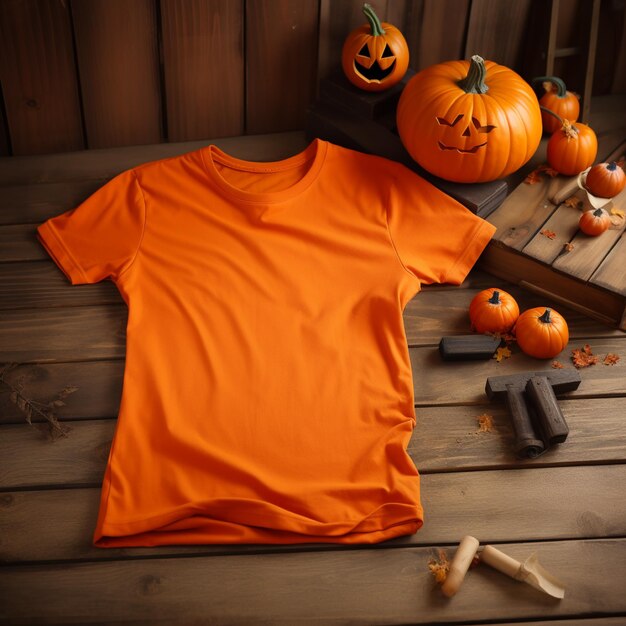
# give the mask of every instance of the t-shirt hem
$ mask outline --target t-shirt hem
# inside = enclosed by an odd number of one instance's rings
[[[197,544],[282,543],[373,543],[394,537],[417,532],[423,524],[423,509],[420,505],[400,504],[406,511],[402,516],[383,511],[386,505],[358,520],[342,520],[338,522],[296,522],[294,517],[271,514],[262,515],[257,512],[251,519],[258,521],[259,525],[199,516],[197,511],[178,511],[138,521],[114,523],[104,522],[97,527],[91,545],[102,548],[166,545]],[[187,527],[187,521],[198,520],[195,526]],[[183,524],[183,529],[176,529],[177,522]],[[389,506],[399,506],[391,502]]]
[[[89,281],[84,272],[49,221],[47,221],[37,227],[37,238],[57,265],[63,272],[73,285],[88,283]]]
[[[491,239],[498,228],[486,221],[481,221],[475,228],[472,233],[468,235],[469,244],[446,275],[444,282],[455,284],[461,284],[478,259],[480,255]]]

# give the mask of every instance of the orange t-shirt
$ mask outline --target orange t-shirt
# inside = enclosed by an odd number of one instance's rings
[[[118,419],[104,477],[93,544],[98,547],[228,543],[374,543],[415,532],[423,525],[419,474],[406,449],[415,424],[413,381],[402,312],[423,283],[461,283],[496,229],[401,164],[315,139],[300,154],[275,162],[249,162],[229,156],[214,145],[123,171],[77,207],[42,223],[37,230],[39,240],[73,285],[113,280],[128,306],[126,363]]]

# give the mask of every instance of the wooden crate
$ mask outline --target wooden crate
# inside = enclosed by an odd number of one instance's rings
[[[541,181],[535,184],[521,183],[487,219],[497,227],[497,232],[478,262],[484,269],[497,276],[539,293],[610,325],[626,330],[626,220],[618,214],[612,216],[613,223],[609,230],[598,237],[589,237],[578,230],[578,222],[582,210],[592,209],[586,193],[577,186],[575,178],[541,175]],[[598,134],[599,146],[597,162],[616,160],[624,156],[626,149],[626,128]],[[610,212],[616,210],[626,213],[626,189],[603,208]],[[570,197],[579,203],[577,207],[565,202]]]

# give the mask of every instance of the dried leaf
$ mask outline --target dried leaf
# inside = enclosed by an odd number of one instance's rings
[[[75,386],[67,386],[56,396],[60,399],[64,399],[65,398],[72,393],[76,392],[79,388]]]
[[[64,406],[67,404],[61,400],[53,400],[48,403],[49,408],[50,407],[57,407]]]
[[[577,209],[583,205],[583,203],[581,199],[574,195],[566,199],[563,203],[564,205],[572,208]]]
[[[552,178],[553,178],[559,175],[558,171],[550,167],[546,167],[543,171],[548,176]]]
[[[539,167],[528,174],[524,180],[524,183],[529,184],[536,184],[540,182],[541,180],[540,171]]]
[[[492,432],[494,428],[493,421],[493,417],[487,413],[481,415],[476,418],[478,423],[479,428],[477,432],[480,433],[488,433]]]
[[[611,353],[607,354],[603,361],[604,366],[605,365],[615,365],[620,359],[619,355],[615,353]]]
[[[582,349],[576,349],[572,350],[572,357],[571,357],[575,367],[579,369],[581,368],[588,367],[597,363],[599,358],[593,354],[591,348],[589,344],[585,344]]]
[[[556,238],[556,233],[553,231],[546,229],[540,230],[540,234],[552,240]]]
[[[496,359],[498,361],[496,362],[501,362],[503,359],[508,358],[511,356],[511,351],[508,347],[501,347],[497,348],[496,352],[492,358]]]
[[[437,583],[442,584],[446,579],[449,571],[450,563],[444,550],[439,549],[437,558],[432,557],[428,563],[428,566]]]
[[[623,218],[625,217],[625,212],[621,209],[615,208],[615,207],[611,209],[610,214],[619,216]]]
[[[553,369],[563,369],[564,367],[564,366],[560,361],[556,360],[554,360],[551,365]]]

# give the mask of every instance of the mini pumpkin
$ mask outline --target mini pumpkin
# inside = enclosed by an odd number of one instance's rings
[[[569,120],[571,122],[577,122],[580,111],[580,106],[578,96],[572,92],[566,90],[566,86],[562,79],[552,76],[542,76],[533,79],[533,82],[541,82],[545,91],[544,95],[539,100],[539,104],[545,108],[557,114],[560,118]],[[550,134],[561,128],[561,123],[558,119],[542,110],[542,120],[544,131]]]
[[[475,55],[468,61],[447,61],[422,70],[409,80],[400,97],[396,117],[398,132],[405,147],[413,159],[432,174],[451,181],[469,183],[490,181],[506,176],[523,166],[537,150],[542,134],[541,113],[536,95],[531,88],[518,74],[506,67]]]
[[[363,7],[363,12],[368,20],[368,24],[361,26],[350,33],[344,42],[342,53],[342,66],[344,73],[350,82],[361,89],[373,92],[381,91],[387,89],[401,80],[407,71],[409,62],[409,50],[406,40],[398,28],[386,22],[381,23],[374,10],[367,2]]]
[[[532,357],[544,359],[555,357],[565,348],[569,340],[568,326],[564,318],[554,309],[543,307],[536,307],[523,312],[517,320],[514,331],[518,345],[522,351]]]
[[[512,328],[519,315],[519,308],[515,299],[509,293],[497,288],[489,288],[478,293],[471,301],[469,309],[469,315],[472,326],[478,333],[506,333]]]
[[[585,186],[588,191],[595,196],[602,198],[612,198],[616,196],[623,190],[626,185],[626,175],[621,167],[615,162],[609,163],[600,163],[592,167],[587,174],[585,182]]]
[[[569,176],[575,176],[590,166],[594,161],[597,155],[598,144],[595,132],[589,126],[578,122],[573,124],[567,120],[562,120],[561,128],[554,132],[547,143],[547,159],[550,166],[560,173]]]
[[[579,220],[579,227],[582,232],[590,236],[598,236],[605,232],[610,227],[611,223],[610,216],[607,211],[601,208],[597,208],[597,209],[585,211],[581,216]]]

